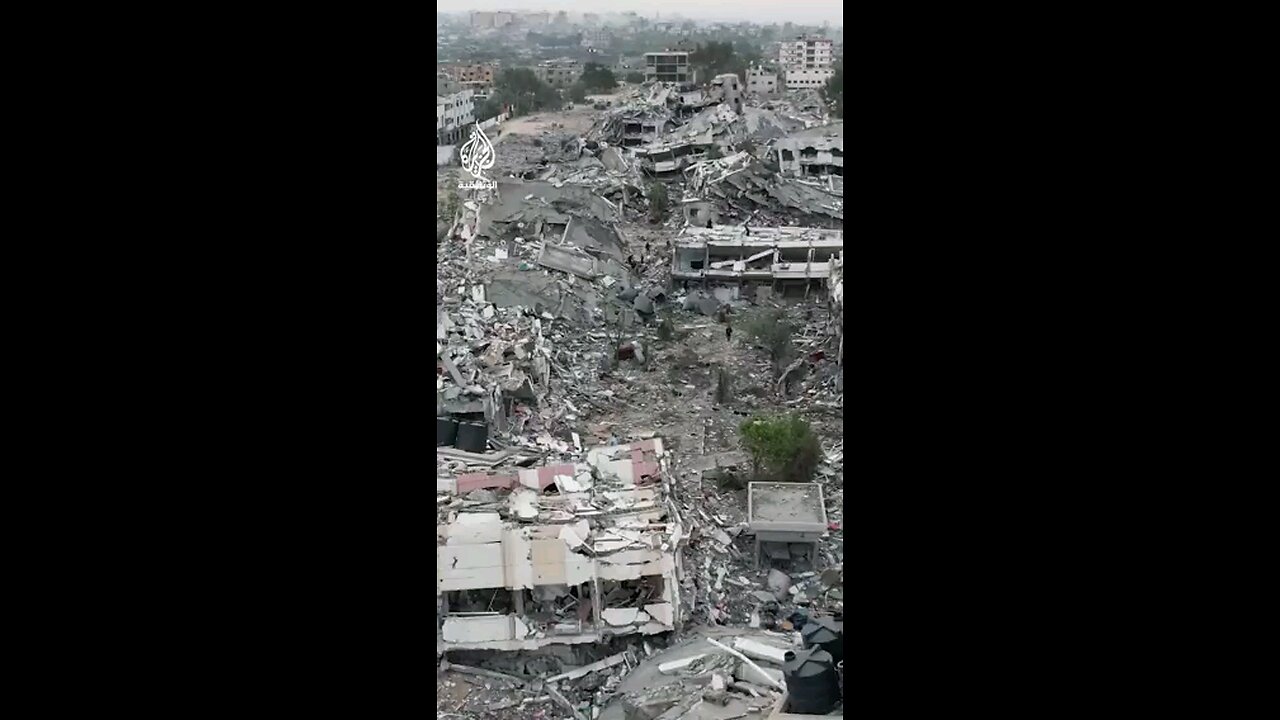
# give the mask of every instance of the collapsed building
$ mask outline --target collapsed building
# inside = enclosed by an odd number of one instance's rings
[[[687,181],[682,203],[686,220],[693,225],[704,226],[709,219],[714,223],[728,222],[728,218],[754,218],[763,225],[795,223],[816,225],[829,224],[834,226],[843,223],[843,176],[829,176],[823,178],[780,177],[770,164],[743,151],[721,158],[699,160],[688,165],[685,171]]]
[[[830,276],[832,258],[843,252],[843,231],[823,228],[722,226],[710,228],[691,226],[683,228],[674,243],[671,271],[671,278],[687,287],[692,283],[707,288],[717,287],[724,299],[742,297],[748,287],[758,294],[757,287],[767,286],[768,292],[789,296],[807,296],[812,289],[821,289]]]
[[[587,453],[586,463],[569,463],[506,473],[469,473],[437,480],[437,555],[438,651],[472,649],[507,650],[534,649],[551,644],[597,643],[615,635],[669,633],[682,622],[678,575],[685,536],[679,512],[669,496],[668,454],[660,437],[643,442],[594,448]]]

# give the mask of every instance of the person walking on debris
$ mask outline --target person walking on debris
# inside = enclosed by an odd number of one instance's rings
[[[731,343],[732,328],[728,321],[726,319],[726,341]]]

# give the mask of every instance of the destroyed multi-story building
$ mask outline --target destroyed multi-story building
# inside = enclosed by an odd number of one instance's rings
[[[645,53],[645,82],[684,83],[692,81],[689,52],[677,51],[665,51]]]
[[[811,290],[821,290],[830,276],[832,258],[843,252],[843,234],[841,230],[817,228],[728,226],[721,225],[710,228],[689,226],[682,229],[674,242],[671,275],[673,280],[687,287],[692,284],[712,290],[721,299],[744,297],[762,287],[769,287],[768,292],[785,296],[807,296]]]
[[[669,633],[681,624],[679,576],[685,533],[677,506],[671,501],[668,454],[660,437],[632,444],[600,447],[588,451],[585,463],[568,463],[501,473],[468,473],[437,479],[437,557],[438,651],[470,649],[512,650],[533,649],[553,644],[600,643],[615,635]]]
[[[834,225],[843,221],[843,177],[832,174],[820,179],[783,176],[760,159],[743,151],[722,158],[703,160],[690,165],[684,172],[688,180],[683,201],[686,219],[700,226],[705,224],[706,217],[692,218],[692,214],[710,209],[716,222],[725,222],[726,218],[764,216],[759,225],[781,224]]]
[[[774,70],[760,66],[752,66],[746,72],[746,92],[769,96],[775,95],[778,91],[778,75]]]
[[[741,112],[743,108],[741,96],[743,92],[742,82],[737,74],[727,73],[716,76],[712,81],[707,97],[710,102],[727,104],[737,112]]]

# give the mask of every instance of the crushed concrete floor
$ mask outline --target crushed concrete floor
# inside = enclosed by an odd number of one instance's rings
[[[763,682],[720,688],[733,671],[727,655],[702,639],[760,634],[773,643],[787,642],[808,619],[843,614],[843,378],[825,289],[800,298],[734,299],[699,289],[683,290],[670,282],[671,242],[684,224],[677,205],[659,222],[650,222],[646,198],[634,190],[648,182],[633,164],[564,168],[569,152],[588,156],[591,124],[602,112],[587,107],[508,121],[495,145],[502,178],[539,168],[561,192],[577,183],[597,199],[584,202],[522,194],[525,210],[507,203],[503,222],[492,222],[496,197],[483,191],[459,192],[462,207],[454,218],[437,218],[446,230],[437,247],[437,414],[465,406],[471,413],[482,407],[490,429],[486,452],[437,452],[437,479],[478,471],[495,472],[582,461],[587,448],[661,438],[671,452],[672,500],[690,532],[681,560],[680,587],[683,627],[669,635],[617,637],[606,645],[545,647],[537,651],[448,653],[438,668],[438,717],[602,720],[657,720],[742,717],[767,719],[781,694]],[[749,463],[739,444],[739,425],[751,416],[784,411],[808,419],[821,442],[822,456],[814,481],[822,486],[828,526],[815,555],[778,568],[754,564],[755,543],[746,519]],[[779,386],[767,351],[745,335],[753,319],[777,311],[795,328],[792,382]],[[656,666],[706,651],[714,660],[673,676],[689,692],[715,682],[709,697],[693,707],[643,700],[658,687]],[[808,212],[782,204],[771,206],[772,220],[800,224]],[[456,188],[458,168],[439,168],[437,194]],[[729,377],[729,398],[715,401],[720,376]],[[684,183],[677,178],[668,195],[678,200]],[[730,201],[723,213],[750,212]],[[616,231],[599,243],[601,223]],[[558,251],[553,266],[544,248]],[[563,258],[576,258],[568,272]]]

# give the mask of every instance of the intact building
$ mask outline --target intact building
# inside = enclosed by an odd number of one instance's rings
[[[533,68],[534,75],[541,81],[555,88],[566,88],[571,86],[581,78],[583,71],[583,66],[579,61],[564,59],[543,62]]]
[[[801,36],[794,40],[781,42],[779,52],[779,64],[785,70],[798,70],[831,68],[834,60],[832,43],[830,39],[819,36]]]
[[[690,82],[689,52],[667,52],[653,52],[645,54],[645,82],[651,81],[677,83]]]
[[[474,123],[474,105],[471,90],[462,90],[451,95],[436,95],[437,121],[437,145],[449,145],[457,143],[463,136],[463,132],[466,127]]]

